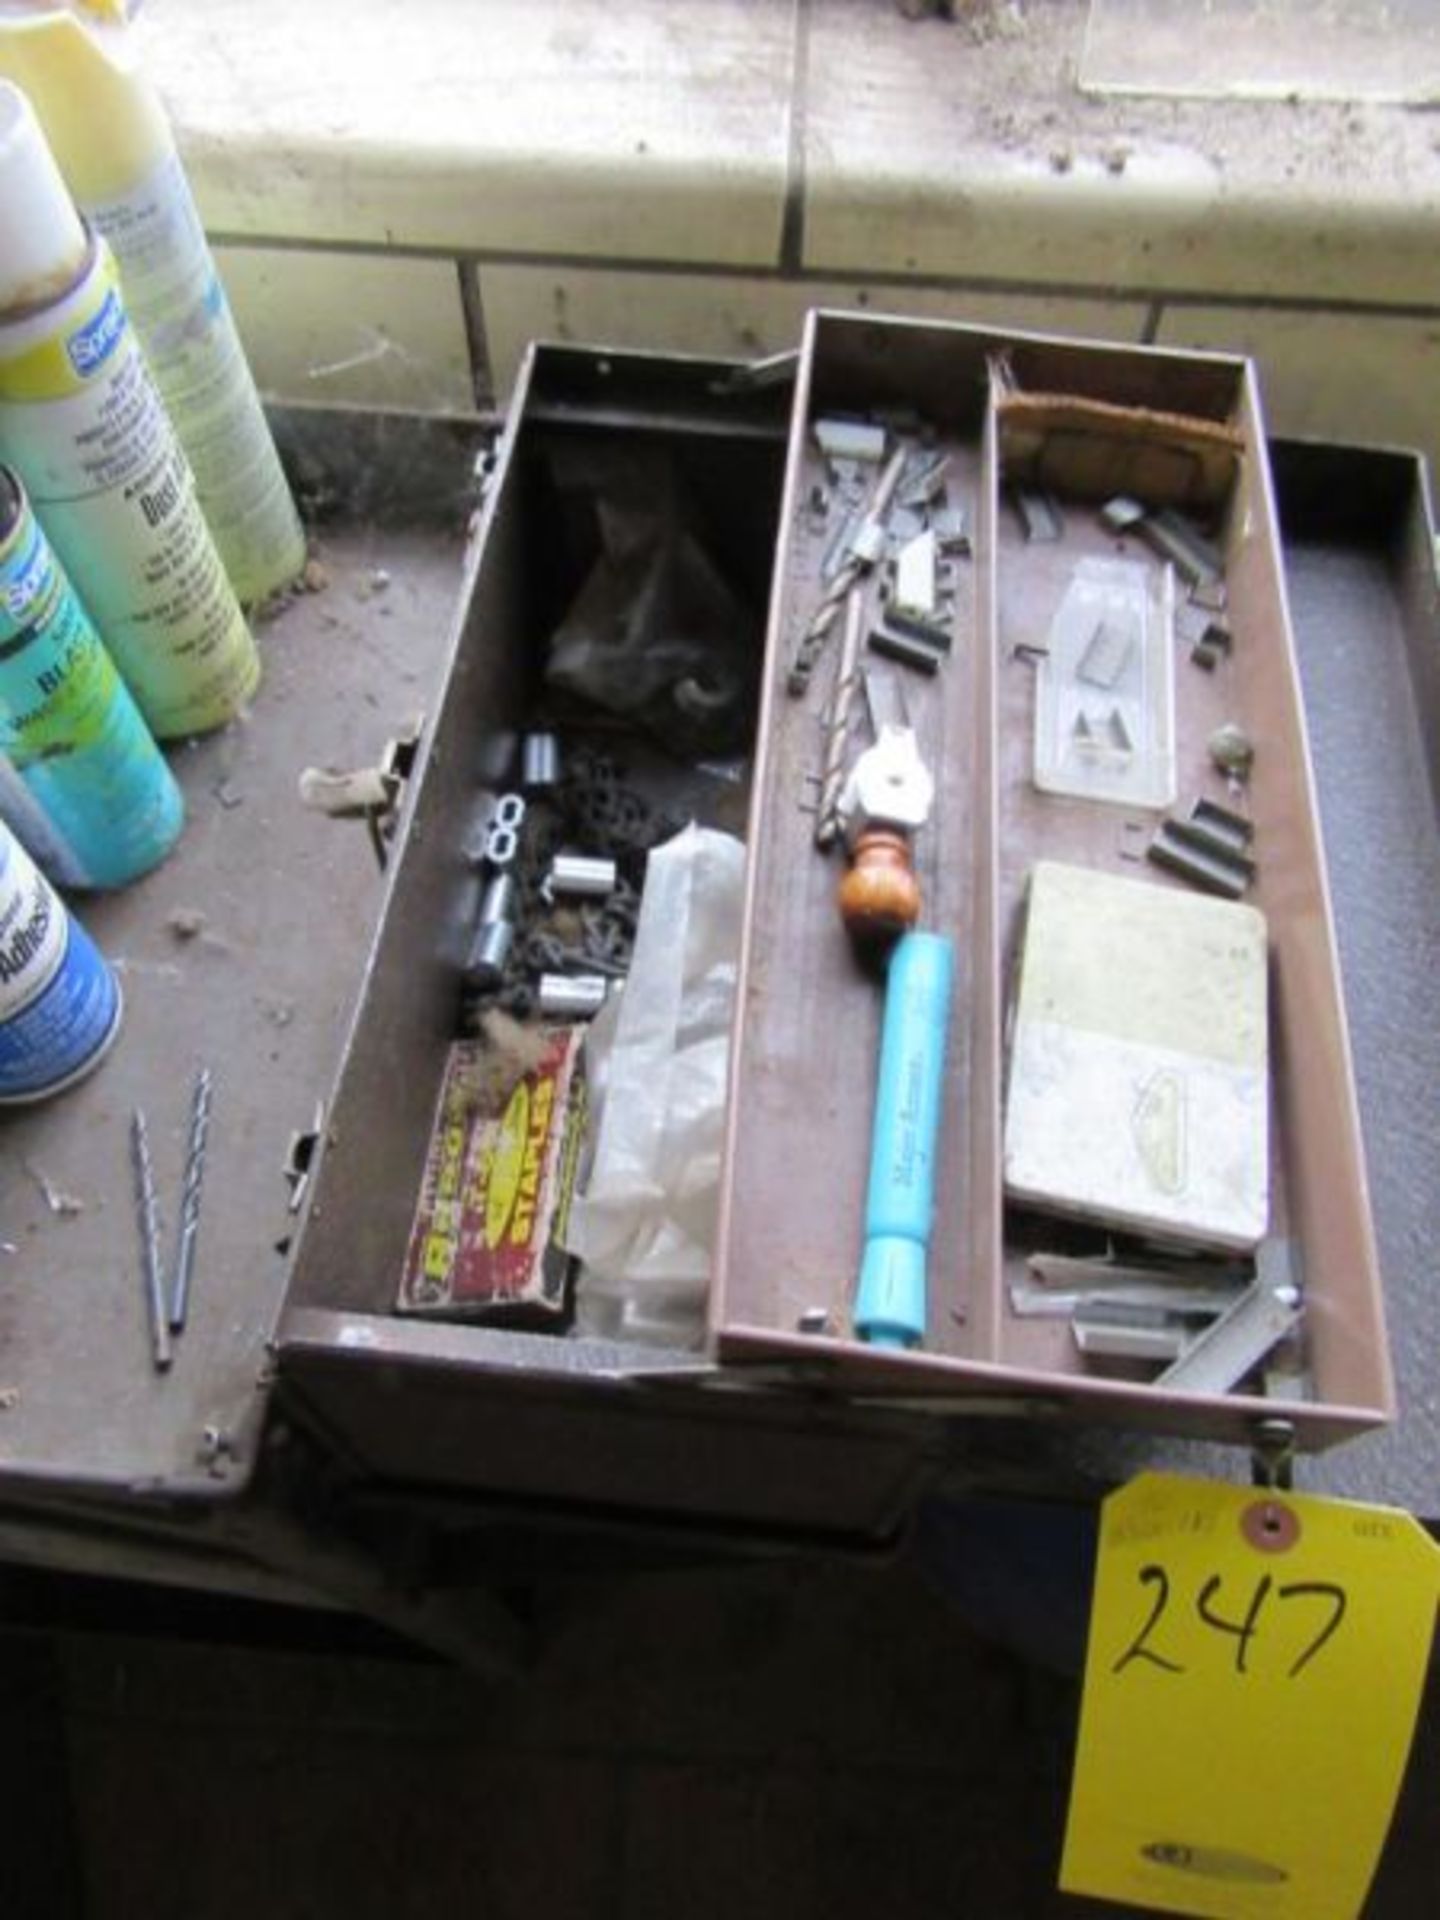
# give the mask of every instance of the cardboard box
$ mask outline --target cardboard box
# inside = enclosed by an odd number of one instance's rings
[[[533,1033],[538,1058],[516,1078],[489,1042],[461,1040],[449,1052],[397,1306],[401,1312],[459,1318],[552,1321],[565,1313],[572,1260],[557,1243],[570,1210],[584,1125],[586,1091],[581,1058],[583,1028],[545,1025]]]

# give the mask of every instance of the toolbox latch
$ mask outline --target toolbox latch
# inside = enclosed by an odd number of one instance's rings
[[[307,807],[338,819],[364,819],[380,871],[386,870],[389,843],[408,781],[416,760],[424,727],[424,715],[417,715],[404,723],[386,744],[375,765],[357,769],[305,768],[299,779],[300,798]]]

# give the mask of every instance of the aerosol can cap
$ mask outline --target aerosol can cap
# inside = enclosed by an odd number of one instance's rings
[[[60,296],[72,285],[84,266],[88,247],[87,235],[26,93],[12,83],[0,80],[0,315],[18,313]]]

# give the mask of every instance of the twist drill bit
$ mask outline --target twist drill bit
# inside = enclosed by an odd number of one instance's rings
[[[144,1285],[151,1328],[153,1361],[157,1370],[167,1370],[173,1358],[160,1270],[157,1205],[146,1123],[143,1111],[136,1107],[132,1117],[132,1152]]]
[[[183,1330],[186,1320],[199,1218],[211,1102],[212,1075],[208,1067],[202,1067],[197,1075],[192,1096],[189,1137],[183,1182],[169,1316],[169,1329],[176,1334]]]
[[[819,604],[802,637],[787,678],[787,690],[792,697],[798,697],[806,691],[815,665],[839,614],[843,598],[859,574],[858,563],[849,563],[838,576]]]
[[[837,541],[833,563],[827,562],[825,572],[828,584],[801,639],[787,677],[787,690],[792,697],[801,697],[808,687],[812,672],[848,594],[883,554],[885,541],[884,524],[908,456],[905,447],[897,448],[875,482],[871,493]]]
[[[844,638],[828,719],[814,844],[824,850],[836,839],[840,826],[839,803],[845,780],[847,747],[851,736],[856,698],[862,678],[861,645],[864,628],[864,594],[859,586],[853,588],[846,606]]]

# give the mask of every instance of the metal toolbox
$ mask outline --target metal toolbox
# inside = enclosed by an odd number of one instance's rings
[[[301,408],[276,419],[282,446],[315,522],[330,587],[301,597],[262,637],[268,671],[252,721],[177,756],[193,827],[175,857],[144,886],[84,906],[84,918],[125,972],[127,1028],[105,1071],[63,1099],[0,1118],[0,1549],[8,1559],[292,1593],[319,1588],[417,1624],[401,1590],[353,1550],[383,1536],[382,1502],[401,1541],[430,1520],[442,1528],[635,1524],[668,1541],[888,1540],[927,1485],[1091,1495],[1146,1463],[1230,1476],[1244,1463],[1211,1441],[1175,1437],[1186,1409],[1081,1381],[1052,1355],[1016,1350],[992,1269],[991,1358],[951,1341],[903,1361],[791,1334],[782,1274],[723,1272],[711,1349],[700,1355],[398,1318],[390,1310],[455,1002],[456,953],[475,900],[457,820],[484,781],[485,748],[517,721],[536,665],[557,567],[551,504],[537,459],[550,435],[675,444],[709,491],[759,603],[776,554],[788,438],[796,448],[782,544],[799,566],[805,409],[952,394],[954,417],[985,455],[989,352],[1011,347],[1013,367],[1237,419],[1258,433],[1239,362],[825,318],[809,340],[792,430],[792,391],[737,367],[572,347],[535,349],[515,401],[483,511],[462,553],[481,432],[475,422]],[[1285,569],[1322,814],[1399,1390],[1396,1423],[1305,1463],[1307,1486],[1435,1514],[1440,1333],[1431,1269],[1440,1220],[1429,1119],[1440,1068],[1440,760],[1440,610],[1433,513],[1422,461],[1406,453],[1287,443],[1273,449]],[[125,1132],[132,1105],[147,1106],[164,1191],[179,1167],[189,1062],[213,1066],[217,1089],[198,1290],[178,1364],[164,1375],[149,1366]],[[1328,1261],[1318,1403],[1282,1411],[1269,1401],[1201,1408],[1195,1426],[1233,1441],[1265,1413],[1264,1440],[1318,1443],[1386,1411],[1385,1356],[1367,1258],[1345,1280]],[[356,767],[420,708],[428,720],[387,878],[379,883],[365,835],[300,808],[295,772],[314,759]],[[993,609],[992,677],[1008,668],[1007,510],[979,495],[993,544],[975,556],[967,619]],[[307,1214],[288,1212],[280,1163],[323,1100],[327,1118]],[[817,899],[816,933],[851,994],[824,863],[805,846],[792,854]],[[1269,499],[1257,467],[1249,507],[1265,537],[1248,577],[1276,593]],[[1321,1041],[1339,1042],[1325,999],[1335,984],[1323,917],[1297,957],[1319,960]],[[778,576],[776,660],[806,583]],[[843,1311],[850,1279],[843,1248],[828,1269],[827,1301]],[[980,1153],[973,1126],[944,1145],[947,1161]],[[1344,1169],[1356,1169],[1348,1105],[1338,1115]],[[849,1006],[873,1041],[875,988]],[[965,1295],[974,1278],[955,1263],[934,1273]],[[764,970],[752,939],[751,1010]],[[1168,1431],[1116,1430],[1140,1414]],[[862,1106],[874,1085],[856,1046]]]
[[[278,1334],[279,1379],[291,1405],[367,1472],[408,1484],[664,1511],[771,1526],[874,1531],[892,1523],[949,1432],[941,1416],[971,1410],[1052,1425],[1055,1418],[1248,1443],[1263,1419],[1288,1421],[1302,1446],[1321,1446],[1390,1417],[1390,1372],[1327,893],[1258,401],[1249,367],[1237,360],[889,320],[812,315],[793,386],[749,385],[721,365],[565,348],[534,349],[516,394],[465,580],[442,697],[430,719],[392,879],[328,1120]],[[730,563],[755,594],[774,570],[751,820],[747,925],[708,1355],[395,1318],[392,1306],[456,1005],[456,977],[477,899],[461,846],[487,777],[523,723],[560,587],[542,453],[561,439],[619,435],[665,443],[703,493]],[[1008,1235],[998,1167],[1005,981],[1023,872],[1041,851],[1099,865],[1114,853],[1116,822],[1028,790],[1030,672],[1011,657],[1029,619],[1028,554],[1004,507],[997,355],[1015,391],[1210,423],[1238,455],[1222,532],[1237,648],[1223,675],[1191,674],[1181,719],[1182,784],[1201,785],[1205,733],[1238,710],[1264,739],[1249,795],[1264,846],[1254,897],[1271,922],[1276,1104],[1273,1229],[1290,1240],[1305,1280],[1312,1399],[1179,1395],[1081,1372],[1060,1329],[1012,1319],[1005,1284],[1024,1254]],[[915,409],[937,428],[972,514],[973,542],[955,644],[925,741],[939,773],[941,824],[929,858],[927,924],[957,932],[963,957],[947,1092],[928,1348],[899,1356],[797,1331],[798,1314],[818,1304],[843,1328],[857,1265],[880,1008],[877,989],[854,969],[834,914],[834,866],[817,857],[799,799],[815,753],[816,718],[781,686],[822,557],[806,504],[820,473],[810,428],[817,413]],[[1061,550],[1069,558],[1102,544],[1094,517],[1069,514]]]
[[[1091,1490],[1148,1463],[1233,1474],[1237,1461],[1211,1444],[1111,1426],[1137,1410],[1178,1429],[1182,1409],[1136,1406],[1006,1342],[999,1278],[992,1279],[994,1359],[943,1346],[906,1362],[790,1336],[780,1276],[725,1274],[711,1351],[693,1355],[394,1317],[390,1310],[455,999],[455,954],[475,898],[455,819],[483,782],[484,746],[516,721],[537,658],[556,543],[536,459],[549,435],[665,440],[706,476],[762,603],[776,546],[792,394],[753,387],[734,366],[542,346],[529,363],[467,558],[460,534],[474,500],[475,423],[299,409],[277,425],[318,527],[330,590],[303,597],[263,639],[270,665],[253,725],[204,742],[177,762],[196,825],[173,861],[146,886],[86,907],[86,920],[126,969],[127,1031],[105,1071],[64,1099],[0,1120],[1,1545],[8,1556],[149,1567],[163,1530],[165,1564],[294,1567],[339,1551],[332,1519],[301,1537],[281,1492],[307,1460],[369,1497],[377,1482],[416,1513],[636,1518],[690,1540],[698,1529],[760,1540],[889,1534],[939,1470],[951,1485]],[[1440,938],[1440,620],[1431,501],[1415,455],[1287,443],[1275,453],[1285,566],[1319,790],[1400,1396],[1396,1423],[1306,1464],[1307,1485],[1434,1514],[1439,1343],[1429,1267],[1440,1220],[1429,1117],[1440,1066],[1440,1005],[1431,957]],[[907,391],[923,361],[969,430],[984,436],[992,346],[1075,381],[1082,373],[1229,417],[1248,391],[1239,363],[829,319],[818,322],[800,389],[808,406],[873,403],[877,365],[907,340],[877,396]],[[163,1179],[180,1151],[186,1057],[213,1064],[219,1093],[194,1324],[169,1375],[149,1367],[123,1130],[132,1104],[148,1106]],[[418,707],[429,716],[388,878],[379,886],[365,836],[298,808],[295,770],[319,756],[354,766]],[[1384,1412],[1385,1356],[1365,1268],[1361,1286],[1337,1286],[1322,1311],[1345,1314],[1354,1388],[1317,1369],[1325,1401],[1291,1411],[1306,1443]],[[309,1211],[296,1227],[279,1173],[287,1138],[325,1100],[328,1118]],[[1005,558],[980,550],[968,617],[1004,598]],[[1203,1430],[1235,1439],[1272,1403],[1202,1409]],[[805,440],[798,415],[784,552],[794,554]],[[817,928],[837,966],[845,950],[827,896]],[[843,1309],[849,1278],[836,1259],[828,1298]],[[834,879],[805,845],[806,886]],[[776,621],[804,588],[779,578]],[[946,1159],[979,1147],[951,1129]],[[991,531],[1013,538],[995,501]],[[317,1447],[283,1445],[298,1426]]]
[[[724,1362],[785,1360],[844,1394],[1028,1396],[1071,1417],[1237,1441],[1277,1414],[1312,1448],[1386,1421],[1394,1413],[1390,1367],[1324,861],[1258,396],[1251,367],[1237,360],[983,332],[962,327],[812,315],[798,378],[759,738],[746,923],[712,1329]],[[1025,1275],[1037,1225],[1005,1200],[1001,1155],[1007,1005],[1031,864],[1050,859],[1189,891],[1179,879],[1137,862],[1155,813],[1038,791],[1031,772],[1036,650],[1076,562],[1113,554],[1118,542],[1097,511],[1108,498],[1147,488],[1173,503],[1209,499],[1226,586],[1233,649],[1208,671],[1175,657],[1177,793],[1227,799],[1206,744],[1219,726],[1237,722],[1258,746],[1244,796],[1259,861],[1249,899],[1268,923],[1271,1063],[1270,1236],[1282,1243],[1303,1286],[1310,1397],[1286,1402],[1245,1392],[1181,1393],[1120,1372],[1088,1371],[1063,1321],[1016,1315],[1009,1287]],[[975,531],[948,666],[918,694],[916,729],[937,779],[935,819],[916,855],[928,893],[925,925],[957,937],[959,982],[944,1099],[926,1347],[900,1354],[799,1330],[807,1311],[843,1331],[858,1270],[881,1001],[836,932],[833,865],[817,857],[804,801],[815,761],[815,715],[785,690],[796,642],[821,594],[824,548],[806,508],[825,475],[812,426],[820,415],[878,415],[912,409],[931,427]],[[1045,544],[1029,545],[1004,495],[1018,484],[1063,490],[1063,521]]]

